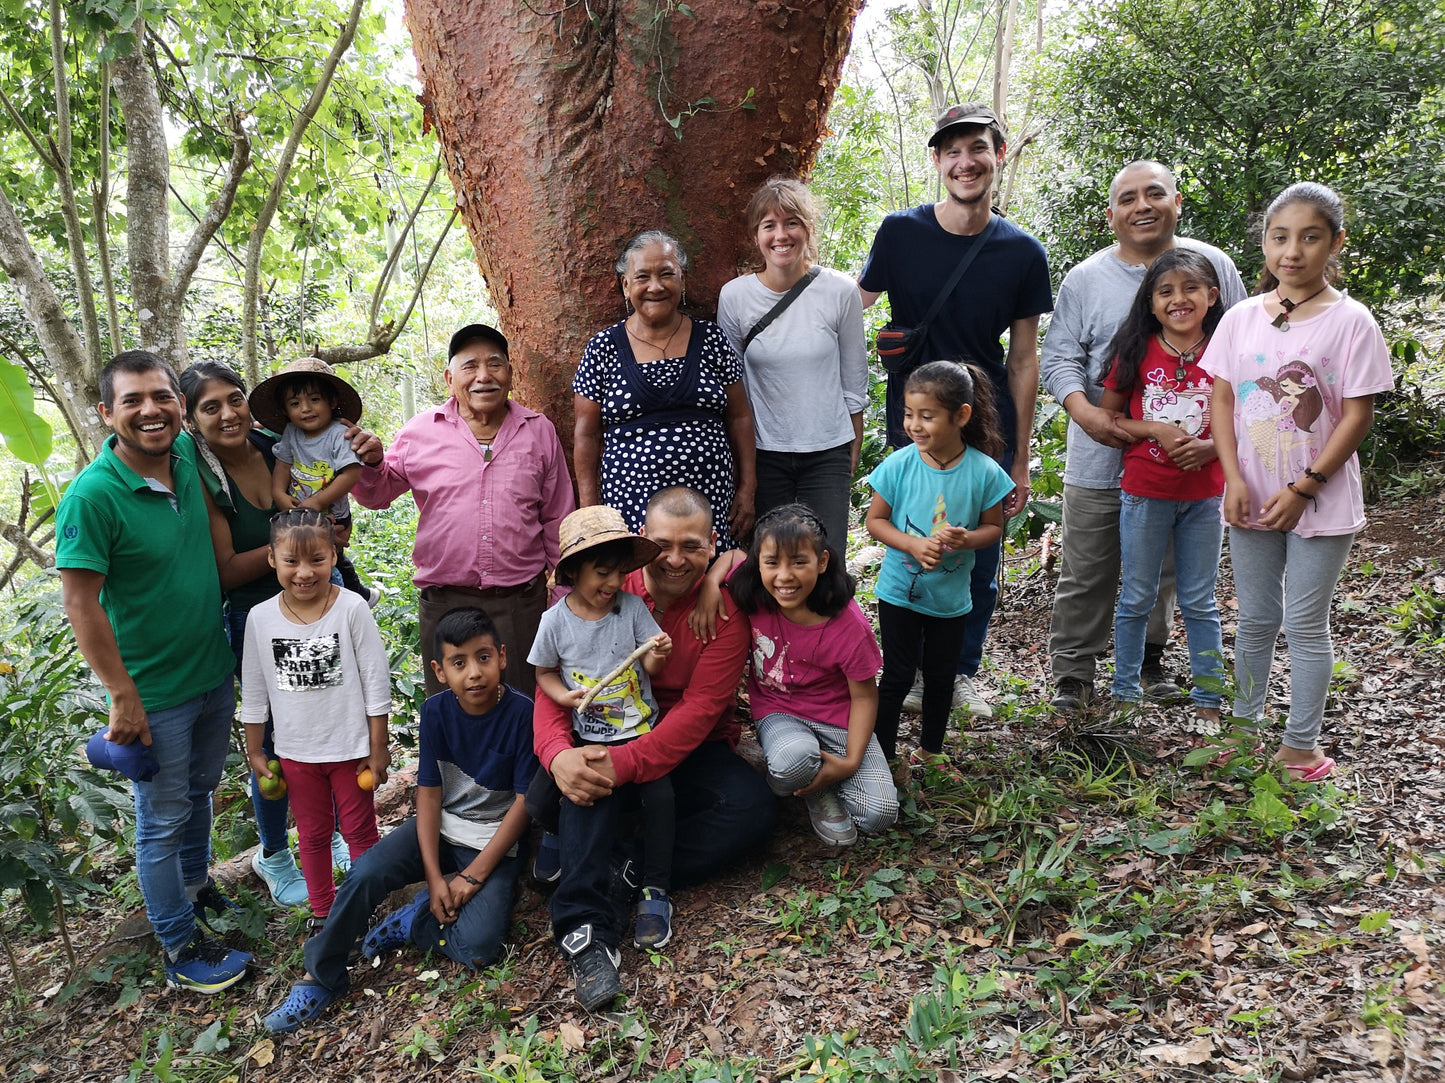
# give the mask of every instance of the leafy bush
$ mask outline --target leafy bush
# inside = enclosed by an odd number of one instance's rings
[[[27,582],[0,625],[0,659],[0,806],[0,891],[18,894],[31,920],[48,928],[58,908],[100,888],[88,876],[97,854],[131,833],[129,788],[121,779],[91,770],[79,753],[80,747],[109,715],[93,682],[82,671],[82,662],[61,605],[58,575],[50,574]]]

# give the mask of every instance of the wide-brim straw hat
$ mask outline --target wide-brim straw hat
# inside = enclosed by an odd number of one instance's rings
[[[291,376],[305,374],[335,392],[337,407],[334,417],[358,423],[363,413],[363,404],[358,392],[346,381],[336,375],[330,365],[318,358],[309,357],[291,361],[282,369],[259,384],[252,392],[248,400],[252,416],[268,429],[278,434],[283,431],[288,421],[284,405],[279,398],[280,385]]]
[[[660,552],[660,546],[652,540],[630,532],[620,512],[608,506],[598,505],[579,509],[566,516],[559,525],[559,563],[601,545],[623,539],[631,540],[633,553],[621,570],[629,572],[652,562]]]

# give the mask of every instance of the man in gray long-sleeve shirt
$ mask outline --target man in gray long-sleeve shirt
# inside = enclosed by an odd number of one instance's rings
[[[1178,244],[1201,250],[1216,268],[1226,308],[1245,298],[1241,275],[1228,255],[1208,244],[1174,235],[1183,202],[1172,173],[1156,161],[1135,161],[1123,167],[1111,182],[1106,216],[1117,241],[1072,268],[1062,282],[1041,354],[1041,382],[1070,415],[1064,478],[1062,564],[1055,595],[1050,634],[1051,671],[1057,688],[1051,706],[1064,712],[1085,709],[1093,699],[1096,660],[1109,644],[1120,573],[1119,502],[1122,450],[1132,439],[1117,426],[1114,415],[1098,406],[1103,390],[1100,382],[1112,360],[1107,350],[1154,258]],[[1172,558],[1161,581],[1160,601],[1150,619],[1143,677],[1144,693],[1151,699],[1170,699],[1181,690],[1164,676],[1160,664],[1173,609]]]

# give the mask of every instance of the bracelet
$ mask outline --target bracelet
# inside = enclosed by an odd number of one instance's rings
[[[457,877],[476,887],[483,887],[482,882],[465,873],[459,873]]]
[[[1308,494],[1305,494],[1297,488],[1295,482],[1291,481],[1286,486],[1289,490],[1312,504],[1316,513],[1318,513],[1318,507],[1317,498]]]
[[[1321,485],[1325,484],[1328,480],[1327,476],[1306,467],[1303,472],[1305,477],[1315,481]]]

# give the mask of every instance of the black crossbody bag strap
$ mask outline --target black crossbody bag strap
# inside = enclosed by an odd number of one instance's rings
[[[921,341],[927,328],[938,314],[967,269],[981,250],[993,231],[998,218],[998,214],[991,214],[988,223],[968,252],[960,261],[945,285],[935,299],[923,319],[916,327]]]
[[[740,353],[744,355],[752,341],[789,307],[793,302],[820,274],[821,268],[815,265],[792,287],[786,292],[764,316],[752,327],[743,341]]]

